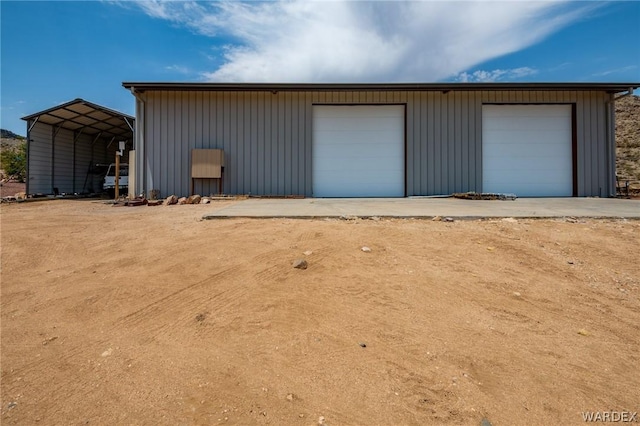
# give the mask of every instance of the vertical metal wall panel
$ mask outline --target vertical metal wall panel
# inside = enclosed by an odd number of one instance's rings
[[[578,195],[582,196],[588,192],[585,185],[586,181],[585,168],[586,159],[588,158],[588,154],[585,148],[585,120],[581,120],[580,118],[585,116],[584,100],[583,97],[582,92],[572,92],[571,98],[575,99],[576,107],[576,136],[578,143],[577,152],[574,154],[577,158],[577,170],[576,177],[578,181]]]
[[[608,173],[607,161],[604,160],[607,159],[606,128],[606,117],[605,104],[606,100],[601,92],[597,94],[591,93],[592,107],[592,121],[597,124],[595,133],[598,137],[595,143],[595,156],[597,163],[598,173],[595,179],[598,186],[598,195],[602,197],[609,195],[608,187],[607,171]]]
[[[590,119],[589,120],[587,126],[589,138],[589,152],[588,156],[590,160],[590,164],[585,164],[585,170],[590,170],[589,176],[590,178],[587,186],[590,187],[590,192],[600,196],[599,189],[598,174],[600,166],[598,159],[598,146],[596,134],[598,136],[598,117],[595,115],[597,110],[594,104],[594,100],[592,96],[588,96],[585,100],[586,108],[588,111]]]
[[[305,144],[305,153],[304,151],[305,165],[303,175],[305,180],[304,189],[304,194],[311,194],[313,190],[312,187],[312,141],[313,121],[312,106],[313,102],[309,102],[311,97],[315,98],[316,93],[311,94],[306,94],[304,109],[305,111],[305,127],[303,131]]]
[[[404,189],[410,193],[414,191],[415,186],[419,184],[415,175],[416,166],[415,162],[420,160],[419,155],[416,154],[416,149],[419,149],[419,144],[414,144],[410,146],[405,143],[405,164],[406,182],[407,188]],[[415,140],[415,131],[416,127],[415,122],[415,115],[419,113],[420,104],[415,102],[415,93],[408,93],[408,104],[405,112],[406,134],[405,136],[406,140]]]
[[[443,152],[441,140],[442,140],[442,131],[440,123],[441,121],[441,105],[442,97],[439,93],[435,93],[433,106],[434,116],[433,121],[431,125],[434,129],[434,179],[433,184],[434,188],[432,193],[427,195],[431,195],[442,194],[442,177],[440,171],[441,166],[443,162]]]
[[[36,123],[30,133],[31,140],[29,150],[29,189],[30,193],[50,193],[52,188],[51,179],[51,169],[52,165],[51,150],[51,126],[41,123]]]
[[[88,173],[90,167],[93,162],[92,153],[92,146],[93,138],[85,134],[81,134],[76,141],[75,154],[75,165],[74,192],[96,192],[102,189],[100,187],[96,187],[94,183],[94,176]]]
[[[95,164],[109,164],[115,160],[107,157],[107,146],[110,140],[106,139],[98,139],[96,140],[94,136],[91,141],[92,143],[91,150],[92,162]],[[103,182],[104,176],[99,174],[93,174],[90,178],[93,184],[93,188],[95,192],[101,192],[103,188]]]
[[[407,195],[433,195],[464,191],[482,191],[482,104],[490,103],[575,103],[578,147],[578,187],[580,196],[608,194],[611,190],[610,166],[607,159],[605,93],[560,91],[547,92],[537,91],[403,92],[399,91],[275,92],[156,92],[145,93],[147,114],[144,121],[149,180],[145,189],[160,189],[163,195],[186,195],[189,189],[189,154],[191,147],[225,149],[226,162],[224,192],[234,194],[277,195],[311,195],[312,108],[314,104],[375,103],[406,103],[406,151]],[[204,181],[195,190],[205,193],[215,191],[216,185]]]
[[[71,193],[73,190],[73,132],[66,129],[60,129],[55,138],[54,176],[52,186],[58,189],[60,193]]]
[[[55,186],[61,193],[86,192],[98,192],[102,190],[102,176],[87,173],[91,164],[108,164],[114,161],[118,141],[114,141],[107,149],[110,139],[97,138],[93,135],[83,134],[78,135],[71,130],[63,129],[58,131],[55,140],[55,150],[54,155],[52,159],[52,141],[53,129],[51,125],[40,123],[36,123],[30,133],[31,139],[29,161],[29,193],[36,193],[51,194]],[[127,161],[126,155],[123,160]],[[51,179],[53,173],[54,181]]]

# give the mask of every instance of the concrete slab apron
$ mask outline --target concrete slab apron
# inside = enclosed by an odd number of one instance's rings
[[[430,218],[437,216],[460,218],[482,218],[523,217],[536,218],[570,217],[625,218],[640,219],[640,200],[585,198],[525,198],[509,201],[466,200],[450,198],[429,198],[411,197],[407,198],[317,199],[247,199],[204,215],[203,219],[234,218],[240,217],[251,218],[317,218],[351,216],[365,217]]]

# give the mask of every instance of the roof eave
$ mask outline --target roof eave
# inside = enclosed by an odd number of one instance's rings
[[[617,93],[640,88],[640,83],[518,83],[514,82],[506,83],[498,83],[494,82],[486,83],[187,83],[165,82],[122,82],[124,88],[138,92],[151,91],[285,91],[334,91],[357,90],[380,91],[455,91],[508,90],[584,90],[605,91],[611,93]]]
[[[77,98],[70,101],[47,109],[45,110],[22,117],[20,119],[27,121],[35,118],[42,115],[48,114],[59,109],[63,109],[70,106],[80,103],[87,105],[93,108],[110,114],[116,116],[126,117],[126,118],[131,120],[135,120],[135,117],[120,112],[85,100],[81,98]]]

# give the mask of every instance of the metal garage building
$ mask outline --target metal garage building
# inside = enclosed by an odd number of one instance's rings
[[[27,194],[82,193],[100,192],[102,188],[102,175],[94,173],[96,164],[108,164],[114,162],[115,156],[119,141],[127,141],[127,149],[132,149],[135,121],[134,117],[78,98],[58,106],[21,118],[27,122],[27,175],[26,190]],[[127,151],[125,151],[123,162],[127,162]]]
[[[609,196],[615,193],[614,99],[639,87],[640,83],[441,83],[419,84],[242,84],[220,83],[146,83],[126,82],[122,84],[136,96],[136,171],[137,193],[158,189],[162,195],[190,193],[192,149],[224,149],[224,192],[231,194],[332,197],[394,197],[447,194],[465,191],[514,193],[519,196]],[[202,194],[216,193],[216,183],[209,180],[197,180],[193,191]]]

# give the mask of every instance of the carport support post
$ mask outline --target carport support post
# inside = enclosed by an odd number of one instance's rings
[[[119,171],[120,165],[120,158],[119,151],[116,151],[115,156],[116,156],[115,161],[115,200],[118,200],[119,196],[119,187],[120,169]]]
[[[83,129],[82,129],[78,132],[78,131],[74,132],[73,145],[73,179],[72,190],[75,195],[76,192],[76,154],[77,142],[80,136],[82,135]]]
[[[30,172],[29,174],[30,165],[31,137],[31,132],[33,128],[38,121],[39,120],[39,116],[32,121],[28,121],[27,135],[26,156],[26,184],[25,191],[27,195],[29,194],[30,184],[29,182],[30,178]]]
[[[62,126],[66,122],[64,122],[57,126],[59,127],[52,127],[52,131],[51,162],[51,182],[52,192],[55,196],[55,181],[54,183],[55,175],[55,143],[56,137]]]

